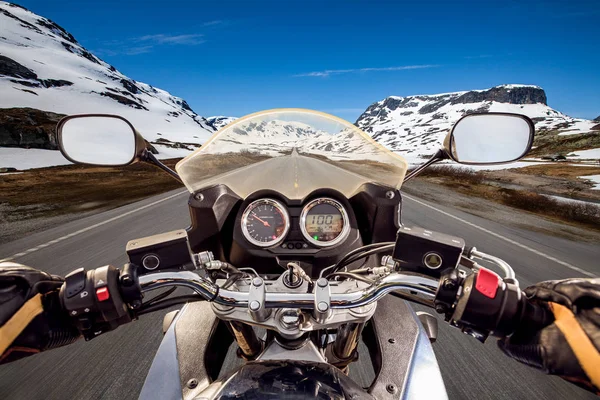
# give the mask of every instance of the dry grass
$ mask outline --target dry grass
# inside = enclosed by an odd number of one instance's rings
[[[578,222],[600,230],[600,209],[592,204],[572,203],[562,202],[546,196],[533,192],[529,192],[510,189],[499,189],[502,202],[506,205],[532,212],[538,213],[559,218],[567,221]]]
[[[527,190],[518,190],[501,187],[497,181],[486,180],[486,174],[466,168],[447,166],[437,166],[424,171],[419,177],[449,186],[467,195],[473,195],[523,210],[567,222],[585,226],[600,231],[600,208],[591,204],[585,204],[573,202],[564,202]],[[530,174],[543,173],[546,166],[525,167]],[[572,174],[572,172],[562,171],[560,165],[550,170],[545,170],[546,174]],[[585,167],[575,167],[577,176],[590,172],[584,171]],[[594,172],[598,171],[596,167]]]
[[[150,165],[141,163],[125,167],[96,167],[76,165],[29,170],[16,174],[0,175],[0,209],[5,211],[0,211],[0,221],[11,221],[111,208],[126,204],[183,186],[165,173]],[[163,160],[168,166],[173,167],[178,160]]]
[[[549,163],[545,164],[540,164],[517,169],[519,173],[541,176],[547,176],[571,178],[575,178],[586,175],[595,175],[600,174],[600,166],[571,166],[566,163]]]
[[[438,177],[451,178],[456,183],[467,185],[471,184],[475,185],[482,184],[485,179],[485,174],[481,172],[465,167],[441,166],[434,166],[423,171],[419,176],[424,177]]]

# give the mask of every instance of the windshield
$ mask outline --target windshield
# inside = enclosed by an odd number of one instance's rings
[[[350,198],[363,183],[374,183],[394,188],[399,188],[407,169],[407,161],[377,143],[357,127],[341,119],[321,112],[298,109],[276,109],[253,114],[237,120],[218,131],[199,149],[178,163],[176,169],[187,188],[192,192],[218,184],[226,185],[243,199],[252,193],[262,189],[276,190],[290,199],[301,199],[316,189],[325,188],[335,189]]]

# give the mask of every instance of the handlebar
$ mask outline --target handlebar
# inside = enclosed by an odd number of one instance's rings
[[[61,291],[63,306],[76,321],[77,326],[88,340],[104,332],[137,318],[136,310],[144,311],[141,301],[143,293],[162,288],[185,287],[195,291],[197,300],[206,300],[226,308],[247,308],[251,315],[259,317],[262,310],[276,308],[296,308],[313,312],[316,319],[334,309],[349,309],[366,306],[393,292],[395,296],[435,308],[438,313],[444,314],[447,321],[482,341],[490,335],[501,337],[508,336],[521,326],[542,328],[552,322],[553,316],[547,309],[529,301],[520,289],[508,264],[502,261],[502,268],[506,273],[505,279],[478,265],[472,268],[474,272],[469,275],[458,269],[450,269],[441,274],[440,279],[416,273],[393,272],[369,284],[356,282],[356,289],[349,290],[339,287],[325,278],[320,278],[316,281],[312,292],[290,290],[286,292],[267,291],[267,284],[258,276],[253,278],[246,292],[226,289],[192,271],[187,270],[151,273],[137,277],[136,269],[128,263],[122,271],[108,265],[88,272],[80,269],[68,275]],[[495,257],[478,252],[478,258],[497,261]],[[194,296],[181,296],[186,301],[194,300]],[[149,311],[158,309],[153,301]]]
[[[409,292],[417,293],[423,297],[419,302],[433,307],[438,280],[422,275],[412,274],[394,273],[383,278],[370,286],[346,293],[332,293],[329,300],[330,308],[343,309],[359,307],[373,303],[392,291]],[[204,299],[227,307],[249,307],[251,296],[250,292],[242,292],[224,289],[210,281],[190,271],[178,271],[144,275],[139,278],[142,292],[173,286],[182,286],[192,289]],[[264,303],[259,306],[266,308],[294,308],[313,309],[315,302],[315,293],[287,292],[264,292]],[[326,279],[322,278],[318,281],[328,284]],[[414,299],[414,295],[406,294],[410,299]],[[261,284],[256,286],[265,286]]]

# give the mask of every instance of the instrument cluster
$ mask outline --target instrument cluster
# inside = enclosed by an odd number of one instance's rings
[[[302,206],[299,216],[297,216],[297,207],[291,210],[279,201],[272,198],[261,198],[252,202],[246,206],[241,218],[241,230],[244,237],[249,243],[260,248],[269,248],[277,246],[290,249],[306,249],[310,246],[320,248],[332,247],[341,243],[347,238],[351,230],[348,212],[342,203],[330,197],[319,197],[311,200]],[[303,241],[285,242],[291,230],[295,232],[299,231]],[[294,218],[290,218],[290,211],[293,211]],[[293,235],[296,239],[299,235]]]

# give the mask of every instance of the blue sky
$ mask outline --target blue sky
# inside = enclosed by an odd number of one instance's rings
[[[283,1],[154,1],[21,0],[17,2],[37,13],[53,20],[73,34],[83,45],[130,77],[159,87],[185,99],[199,115],[226,115],[239,116],[264,109],[280,107],[305,107],[330,112],[353,122],[368,105],[390,95],[428,94],[473,89],[481,89],[505,83],[537,84],[546,90],[549,105],[572,116],[592,118],[600,114],[600,1],[430,1]]]

